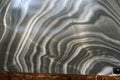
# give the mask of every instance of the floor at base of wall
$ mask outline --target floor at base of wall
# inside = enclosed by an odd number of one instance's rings
[[[13,73],[9,72],[0,72],[0,80],[120,80],[120,76],[105,76],[91,75],[79,75],[65,74],[53,74],[39,73],[17,73],[11,72]]]

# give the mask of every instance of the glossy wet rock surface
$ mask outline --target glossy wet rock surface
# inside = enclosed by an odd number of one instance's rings
[[[107,75],[112,73],[112,68],[115,67],[120,66],[120,0],[0,0],[0,71],[18,72],[22,72],[43,73],[54,73],[75,74],[98,74]]]

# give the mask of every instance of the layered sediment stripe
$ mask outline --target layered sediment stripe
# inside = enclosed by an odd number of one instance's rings
[[[3,71],[25,72],[50,73],[54,73],[77,74],[95,74],[104,75],[112,73],[112,68],[120,65],[120,37],[119,39],[120,31],[119,33],[120,27],[120,9],[119,0],[51,0],[9,0],[5,1],[1,0],[0,3],[0,57],[1,55],[0,62],[0,69]]]

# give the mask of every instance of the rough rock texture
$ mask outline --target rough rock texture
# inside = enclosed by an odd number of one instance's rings
[[[0,73],[0,80],[120,80],[120,76],[104,76],[90,75],[76,75],[62,74],[48,74],[40,73],[42,74],[34,73],[11,73],[4,72]]]

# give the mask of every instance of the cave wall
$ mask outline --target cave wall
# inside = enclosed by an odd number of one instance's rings
[[[0,0],[0,71],[19,72],[42,73],[52,73],[75,74],[88,74],[107,75],[112,74],[112,68],[115,67],[120,66],[120,9],[120,0]]]

